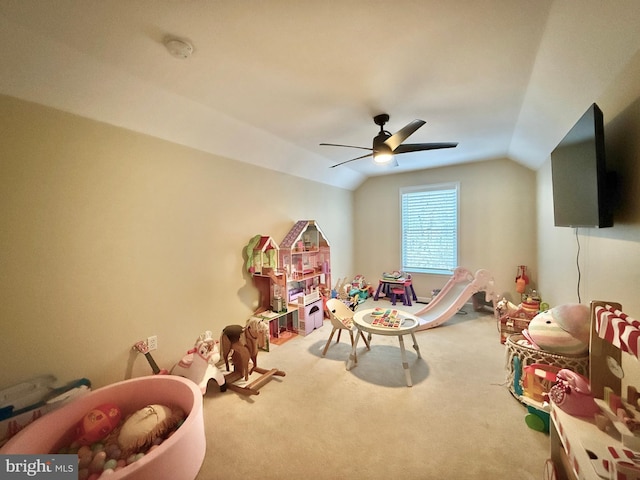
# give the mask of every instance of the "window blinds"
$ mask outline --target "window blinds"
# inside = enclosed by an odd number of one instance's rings
[[[419,187],[401,190],[401,216],[402,270],[412,272],[448,274],[457,267],[458,207],[458,184],[442,185]]]

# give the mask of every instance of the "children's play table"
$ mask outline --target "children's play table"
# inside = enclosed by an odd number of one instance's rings
[[[411,279],[389,279],[381,278],[377,289],[374,295],[374,300],[377,301],[381,292],[388,296],[386,297],[391,297],[391,290],[394,288],[404,289],[405,298],[409,307],[413,304],[410,300],[417,301],[417,297]]]
[[[417,351],[418,358],[422,358],[420,352],[418,344],[414,333],[419,325],[419,319],[411,314],[392,308],[387,309],[379,308],[373,308],[360,311],[356,311],[353,318],[355,326],[359,332],[367,332],[370,338],[372,334],[378,335],[397,336],[399,341],[403,368],[405,373],[406,381],[408,387],[412,387],[412,381],[406,356],[404,341],[404,335],[411,335],[413,342],[413,348]],[[362,336],[358,334],[354,343],[351,354],[347,362],[346,370],[350,370],[357,362],[356,351],[359,338]]]

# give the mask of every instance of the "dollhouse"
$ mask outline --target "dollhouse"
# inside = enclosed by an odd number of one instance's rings
[[[321,291],[331,285],[330,252],[330,245],[326,237],[314,220],[301,220],[296,223],[280,243],[280,265],[287,279],[284,294],[288,303],[298,306],[298,333],[305,335],[322,326],[324,315]]]
[[[280,243],[280,264],[286,273],[288,279],[287,286],[287,301],[291,303],[296,301],[297,297],[308,294],[322,286],[327,286],[331,284],[330,273],[330,246],[328,241],[318,225],[312,220],[301,220],[296,223]]]
[[[283,332],[305,335],[322,326],[324,318],[324,311],[322,291],[331,284],[330,271],[330,245],[320,227],[312,220],[297,221],[279,245],[271,236],[255,235],[245,248],[247,270],[251,273],[254,285],[258,290],[259,294],[258,306],[253,316],[269,323],[269,338],[258,345],[268,351],[270,341],[277,343]]]

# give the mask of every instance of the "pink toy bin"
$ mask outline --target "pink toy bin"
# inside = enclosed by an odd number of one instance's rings
[[[165,478],[175,480],[192,480],[196,477],[204,459],[206,447],[206,441],[204,429],[202,393],[195,383],[187,379],[172,375],[158,375],[141,377],[123,381],[97,389],[46,415],[29,425],[9,440],[0,450],[1,454],[40,454],[53,453],[71,442],[75,426],[89,410],[97,406],[106,403],[114,403],[120,407],[125,416],[149,404],[162,404],[182,408],[187,416],[184,422],[175,433],[163,442],[158,448],[121,470],[109,475],[110,480],[128,479],[133,480],[156,480]]]

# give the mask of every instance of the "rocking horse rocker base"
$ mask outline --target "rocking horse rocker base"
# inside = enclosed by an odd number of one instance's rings
[[[228,370],[229,366],[228,361],[230,352],[234,368],[233,372],[223,375],[228,389],[244,395],[259,395],[258,390],[274,376],[286,376],[285,372],[277,369],[264,369],[257,366],[258,347],[257,342],[259,330],[266,328],[268,334],[268,328],[260,322],[250,320],[244,328],[239,325],[230,325],[223,330],[220,342],[222,349],[222,358]],[[234,383],[241,379],[248,381],[249,375],[254,372],[262,374],[256,379],[244,387]],[[251,370],[249,370],[249,360],[253,363]]]
[[[226,384],[228,389],[244,395],[260,395],[258,389],[271,380],[272,376],[278,376],[285,377],[285,372],[275,369],[271,369],[269,370],[254,366],[253,371],[262,374],[257,379],[245,386],[236,385],[235,382],[243,378],[242,373],[236,370],[230,373],[225,375]]]

